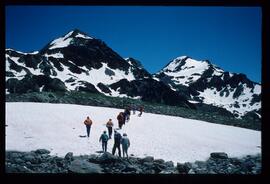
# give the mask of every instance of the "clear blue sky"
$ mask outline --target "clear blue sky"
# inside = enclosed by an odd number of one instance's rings
[[[6,48],[12,48],[17,50],[26,52],[39,50],[52,40],[65,34],[71,30],[77,28],[91,36],[101,39],[110,47],[123,57],[132,57],[141,61],[144,67],[151,73],[157,72],[170,61],[178,56],[187,55],[195,59],[200,60],[207,59],[227,71],[239,73],[244,73],[252,80],[261,83],[261,19],[262,15],[260,7],[221,7],[155,6],[6,6]]]

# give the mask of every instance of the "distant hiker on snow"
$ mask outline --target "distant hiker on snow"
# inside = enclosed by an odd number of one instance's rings
[[[87,135],[88,139],[90,135],[91,124],[92,126],[92,121],[89,117],[88,115],[87,118],[84,122],[84,124],[86,125]]]
[[[119,157],[121,157],[121,151],[120,146],[122,137],[120,133],[118,133],[115,129],[114,132],[114,143],[112,151],[113,156],[115,153],[117,147],[118,151]]]
[[[99,142],[103,141],[102,142],[102,148],[103,152],[107,152],[107,143],[109,138],[107,134],[106,135],[106,131],[104,131],[102,135],[100,137]]]
[[[136,113],[136,106],[134,104],[132,107],[133,115]]]
[[[141,116],[143,111],[144,111],[143,105],[142,107],[141,105],[139,109],[140,113],[138,116]]]
[[[109,138],[110,139],[111,139],[113,124],[112,119],[108,119],[110,120],[106,123],[106,127],[108,128]]]
[[[129,121],[130,117],[130,107],[129,107],[125,109],[124,114],[124,118],[125,122],[128,121]]]
[[[121,111],[117,117],[119,127],[121,130],[123,123],[124,125],[125,120],[124,119],[123,113]]]
[[[121,141],[123,153],[123,157],[125,157],[125,153],[127,158],[128,158],[128,149],[130,145],[130,142],[128,138],[126,133],[124,133],[122,138]]]

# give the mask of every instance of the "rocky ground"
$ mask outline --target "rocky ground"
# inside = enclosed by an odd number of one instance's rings
[[[172,161],[165,161],[161,159],[155,159],[149,156],[144,158],[138,158],[131,156],[128,158],[120,158],[109,153],[106,153],[98,155],[95,154],[79,156],[75,156],[70,152],[66,154],[64,158],[49,155],[50,151],[43,149],[40,149],[30,152],[6,151],[5,168],[6,173],[105,173],[128,174],[261,174],[261,156],[259,155],[254,156],[248,155],[242,158],[228,158],[227,153],[211,153],[209,159],[205,161],[197,161],[193,163],[185,162],[187,163],[178,163],[175,167]]]

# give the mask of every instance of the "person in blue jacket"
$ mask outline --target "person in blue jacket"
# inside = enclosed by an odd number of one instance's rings
[[[129,138],[128,138],[126,133],[124,133],[122,138],[121,141],[123,153],[123,157],[125,157],[125,154],[128,159],[128,149],[130,145],[130,143]]]
[[[107,143],[109,138],[107,134],[106,135],[106,131],[104,131],[102,135],[100,137],[99,142],[103,141],[102,142],[102,148],[103,152],[107,152]]]

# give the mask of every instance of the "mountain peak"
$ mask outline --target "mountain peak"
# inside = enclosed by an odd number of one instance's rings
[[[179,72],[181,70],[193,68],[208,68],[208,65],[209,63],[206,64],[204,61],[198,61],[193,59],[188,56],[181,56],[179,57],[178,57],[169,62],[162,70],[162,71],[169,72]]]
[[[89,36],[89,35],[82,31],[76,28],[76,30],[75,28],[72,32],[71,30],[72,33],[71,34],[72,37],[79,37],[87,39],[94,39],[94,38]]]
[[[81,31],[78,29],[74,29],[63,36],[52,41],[49,45],[50,45],[49,49],[51,50],[53,49],[66,47],[71,44],[72,41],[74,41],[74,39],[86,39],[84,40],[95,39],[89,36],[85,33]]]
[[[73,38],[77,37],[78,39],[78,37],[86,39],[94,39],[94,38],[89,36],[89,35],[82,31],[76,28],[75,29],[69,32],[62,37],[60,37],[65,39],[69,38]]]

